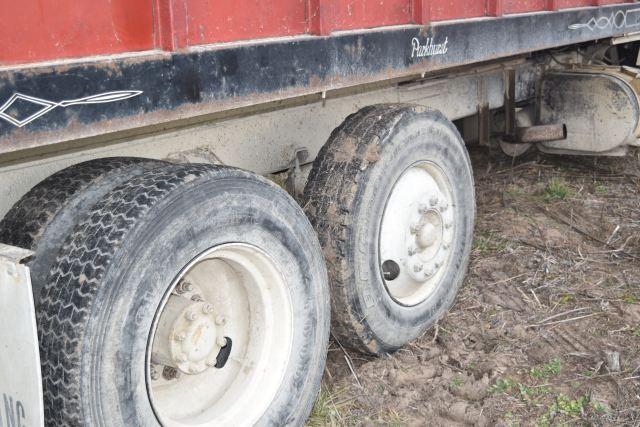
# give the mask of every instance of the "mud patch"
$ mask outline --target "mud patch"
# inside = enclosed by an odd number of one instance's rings
[[[535,153],[514,162],[500,154],[471,149],[477,187],[478,218],[472,259],[466,282],[452,311],[424,336],[391,356],[377,359],[344,350],[336,341],[332,342],[322,391],[309,425],[389,425],[640,425],[640,150],[634,150],[624,159],[550,157]]]

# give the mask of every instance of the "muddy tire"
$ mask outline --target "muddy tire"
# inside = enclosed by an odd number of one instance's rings
[[[327,279],[321,250],[311,226],[299,206],[279,187],[250,173],[231,168],[203,165],[172,165],[151,170],[121,185],[98,202],[84,223],[77,226],[60,253],[38,309],[44,387],[45,417],[51,425],[225,425],[234,423],[268,425],[301,425],[309,414],[318,391],[326,356],[330,316]]]
[[[146,171],[168,163],[156,160],[128,157],[114,157],[91,160],[70,166],[50,176],[31,189],[13,206],[0,223],[0,242],[32,250],[34,254],[28,263],[36,302],[64,241],[76,225],[81,222],[97,201],[114,188],[126,181]]]
[[[357,350],[375,354],[390,353],[419,336],[445,313],[452,304],[466,273],[472,241],[475,216],[474,182],[468,154],[456,127],[439,112],[408,105],[379,105],[365,108],[348,118],[334,131],[314,162],[305,191],[304,207],[319,236],[326,260],[332,294],[332,332],[341,343]]]

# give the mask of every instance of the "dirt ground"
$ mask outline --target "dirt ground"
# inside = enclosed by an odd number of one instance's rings
[[[534,152],[513,161],[495,149],[475,148],[470,150],[475,172],[478,212],[475,239],[468,276],[451,312],[421,338],[390,357],[376,359],[343,349],[333,340],[320,394],[308,425],[613,425],[640,426],[640,150],[632,150],[627,157],[604,159],[547,156]]]

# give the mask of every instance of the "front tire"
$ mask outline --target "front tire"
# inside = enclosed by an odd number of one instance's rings
[[[294,201],[277,186],[250,173],[231,168],[200,165],[173,165],[153,170],[127,182],[106,196],[67,240],[43,295],[38,314],[43,371],[45,415],[50,424],[127,426],[150,425],[277,425],[302,424],[312,408],[324,367],[328,339],[329,317],[327,279],[320,248],[309,222]],[[171,368],[168,376],[162,366]],[[228,348],[226,338],[234,342]]]
[[[305,191],[305,209],[318,234],[326,258],[332,292],[333,334],[344,344],[366,353],[383,354],[392,352],[419,336],[449,309],[465,276],[471,248],[475,216],[475,200],[472,170],[467,151],[455,126],[439,112],[416,106],[394,104],[367,107],[349,117],[334,131],[314,162]]]

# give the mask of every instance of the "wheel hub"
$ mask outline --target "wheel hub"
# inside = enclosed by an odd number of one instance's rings
[[[224,333],[225,317],[216,314],[213,305],[205,301],[195,301],[171,294],[159,323],[152,353],[152,362],[175,368],[185,374],[192,375],[199,374],[210,368],[215,367],[217,355],[226,344]]]
[[[390,193],[380,226],[379,257],[383,278],[389,295],[404,305],[415,305],[425,300],[438,285],[451,257],[451,249],[454,236],[454,225],[453,192],[448,180],[441,168],[429,161],[417,163],[403,172]]]
[[[418,220],[409,228],[407,250],[408,256],[406,265],[409,273],[413,279],[419,282],[424,282],[437,273],[444,263],[446,256],[446,251],[443,246],[445,226],[443,216],[443,212],[447,210],[445,207],[447,203],[441,203],[438,196],[431,197],[430,206],[422,205],[419,206],[416,213]]]

